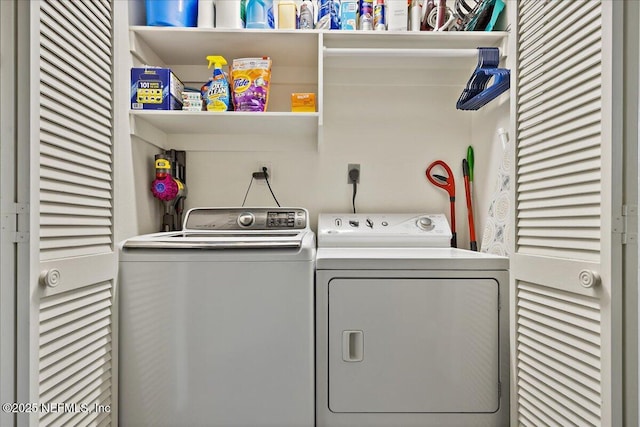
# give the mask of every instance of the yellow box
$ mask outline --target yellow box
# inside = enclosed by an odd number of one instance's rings
[[[291,112],[316,112],[316,93],[292,93],[291,98]]]

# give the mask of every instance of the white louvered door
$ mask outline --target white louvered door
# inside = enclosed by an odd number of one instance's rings
[[[620,92],[621,76],[617,62],[620,48],[613,23],[622,2],[583,0],[519,0],[517,14],[516,102],[515,106],[516,172],[515,252],[511,265],[514,301],[515,330],[513,336],[516,389],[514,423],[524,426],[560,425],[593,426],[621,425],[621,265],[621,240],[617,221],[621,213],[621,157]]]
[[[113,368],[112,329],[116,256],[113,239],[113,113],[112,90],[113,83],[112,4],[107,0],[44,0],[31,3],[32,66],[32,166],[37,168],[32,173],[31,238],[34,281],[39,282],[32,295],[32,326],[31,351],[38,355],[32,359],[31,386],[37,380],[37,390],[31,392],[32,399],[42,404],[69,404],[48,410],[41,407],[36,419],[30,418],[31,424],[48,425],[112,425]]]

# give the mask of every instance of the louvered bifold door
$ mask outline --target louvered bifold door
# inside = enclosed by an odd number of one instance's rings
[[[38,329],[37,350],[38,401],[42,404],[64,404],[68,406],[41,407],[38,416],[40,425],[108,425],[112,423],[113,351],[112,347],[113,295],[116,262],[113,237],[113,89],[112,3],[107,0],[46,0],[32,3],[32,13],[39,15],[39,89],[34,91],[34,103],[38,106],[39,126],[32,140],[36,145],[39,158],[39,201],[32,208],[31,215],[37,216],[39,224],[37,239],[40,271],[37,308]]]
[[[516,105],[515,196],[515,253],[511,263],[515,326],[513,347],[515,359],[517,425],[607,426],[616,425],[620,412],[619,342],[615,338],[620,329],[615,308],[620,300],[619,260],[615,259],[621,245],[613,233],[617,188],[622,173],[614,167],[617,155],[616,106],[615,50],[613,21],[615,2],[588,0],[520,0],[517,11]]]

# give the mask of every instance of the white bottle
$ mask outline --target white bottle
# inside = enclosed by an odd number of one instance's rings
[[[422,10],[420,0],[412,0],[410,10],[410,31],[420,31],[421,22],[422,18]]]
[[[314,10],[313,3],[309,0],[304,0],[300,6],[299,21],[299,29],[314,29]]]
[[[214,28],[214,0],[198,0],[198,5],[197,26],[200,28]]]
[[[215,0],[216,14],[216,28],[233,29],[239,29],[244,27],[241,19],[241,0]]]

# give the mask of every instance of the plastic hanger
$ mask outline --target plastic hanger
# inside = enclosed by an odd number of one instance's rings
[[[478,47],[478,64],[456,104],[456,108],[460,110],[477,110],[510,88],[510,70],[502,68],[497,68],[500,60],[499,49],[490,47]],[[493,82],[490,86],[486,87],[491,81]]]

